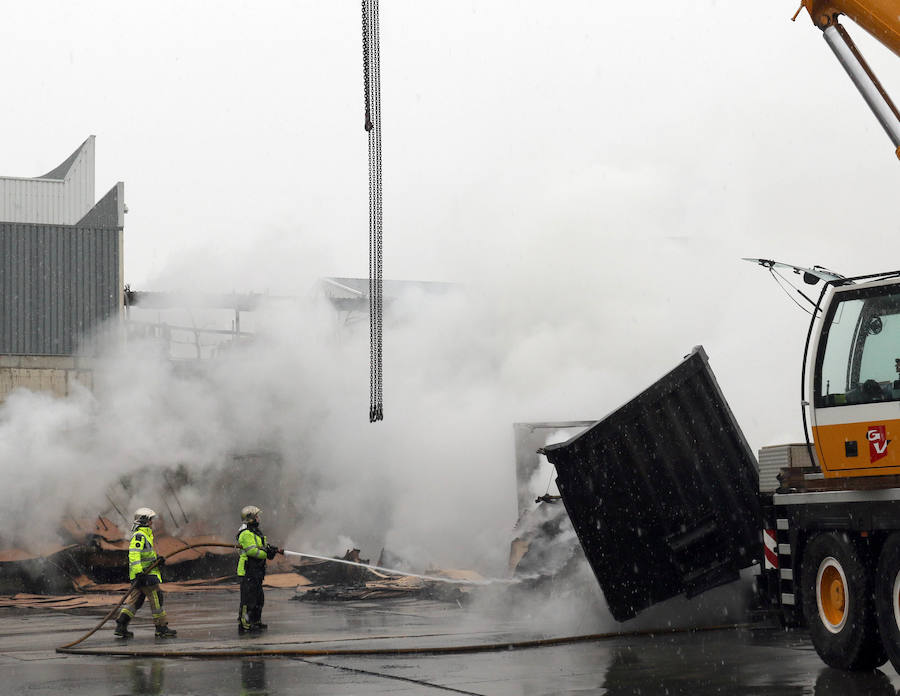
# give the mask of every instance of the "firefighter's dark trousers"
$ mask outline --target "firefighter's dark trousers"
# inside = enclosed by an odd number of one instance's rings
[[[239,620],[242,627],[246,629],[261,622],[261,617],[265,599],[262,584],[264,577],[247,574],[241,578]]]
[[[154,582],[144,579],[143,581],[139,580],[136,586],[131,589],[120,612],[118,620],[127,624],[144,603],[145,599],[149,600],[154,623],[158,628],[167,626],[167,616],[163,607],[164,595],[158,582]]]

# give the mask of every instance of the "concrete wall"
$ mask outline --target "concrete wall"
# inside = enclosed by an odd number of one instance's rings
[[[93,361],[85,358],[58,356],[0,356],[0,402],[5,401],[10,392],[17,388],[25,388],[33,391],[49,393],[61,397],[67,396],[80,386],[93,389]]]

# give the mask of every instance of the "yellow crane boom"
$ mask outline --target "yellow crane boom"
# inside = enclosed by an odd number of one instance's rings
[[[900,56],[900,2],[896,0],[802,0],[801,6],[807,9],[815,26],[823,30],[835,24],[840,13],[846,15],[894,53]]]
[[[838,21],[838,17],[843,14],[850,18],[896,55],[900,56],[900,0],[802,0],[794,19],[804,7],[808,11],[814,25],[822,30],[825,39],[894,144],[896,154],[900,159],[900,113],[868,65],[844,28]]]

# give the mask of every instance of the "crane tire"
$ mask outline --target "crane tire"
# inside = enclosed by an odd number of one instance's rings
[[[813,538],[807,546],[802,559],[801,587],[803,611],[816,652],[827,665],[842,670],[871,670],[885,663],[888,657],[881,643],[873,600],[873,573],[869,572],[856,545],[845,533],[823,533]]]
[[[888,537],[882,548],[876,570],[874,590],[875,606],[880,633],[886,652],[894,668],[900,672],[900,532],[895,532]]]

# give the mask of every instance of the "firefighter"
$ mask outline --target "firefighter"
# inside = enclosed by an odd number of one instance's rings
[[[129,577],[132,582],[132,586],[116,622],[115,637],[130,638],[135,634],[128,630],[128,624],[145,600],[149,599],[155,626],[155,636],[162,638],[175,637],[176,631],[168,627],[167,616],[163,606],[163,593],[160,588],[161,578],[160,568],[165,562],[165,558],[158,558],[153,545],[154,541],[152,526],[156,513],[150,508],[139,508],[134,514],[134,519],[129,547]],[[152,569],[148,570],[157,560],[159,561]]]
[[[261,622],[261,616],[264,603],[264,594],[262,584],[266,570],[266,561],[274,558],[277,553],[283,553],[283,549],[268,544],[265,536],[259,527],[260,508],[249,504],[240,511],[242,524],[238,531],[237,539],[240,550],[237,573],[241,581],[240,590],[240,601],[238,630],[240,634],[261,632],[267,629],[267,625]]]

